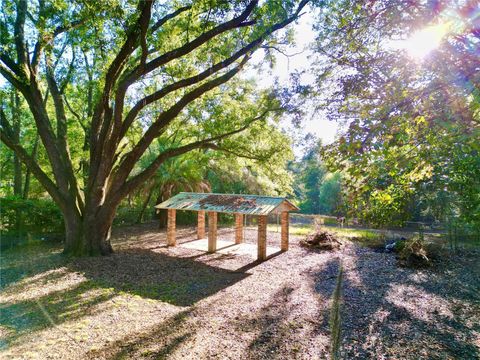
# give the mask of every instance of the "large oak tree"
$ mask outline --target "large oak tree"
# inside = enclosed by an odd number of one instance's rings
[[[201,122],[192,141],[167,148],[156,155],[146,168],[138,172],[135,167],[155,139],[167,133],[172,125],[198,99],[216,89],[222,89],[245,65],[256,50],[273,42],[276,46],[279,37],[288,38],[288,34],[281,30],[298,18],[309,1],[220,1],[174,1],[170,2],[142,1],[37,1],[2,1],[0,72],[7,82],[23,96],[32,114],[43,147],[48,157],[49,167],[40,166],[19,141],[7,116],[2,112],[0,133],[2,142],[12,150],[44,187],[63,213],[66,233],[65,252],[78,255],[108,254],[113,251],[110,242],[110,230],[116,210],[122,200],[155,174],[156,170],[168,159],[196,149],[223,150],[225,139],[243,131],[256,122],[265,120],[272,109],[280,106],[270,99],[263,100],[255,113],[242,114],[241,121],[232,121],[217,114],[217,121],[210,124],[211,131],[204,132]],[[83,130],[82,152],[76,161],[72,155],[72,141],[78,142],[79,132],[70,130],[79,124]],[[128,136],[133,132],[140,136]]]

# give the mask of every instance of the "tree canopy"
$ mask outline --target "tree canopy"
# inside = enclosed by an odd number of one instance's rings
[[[366,4],[360,1],[340,1],[333,4],[320,23],[317,47],[322,54],[318,71],[323,85],[332,86],[332,80],[337,88],[329,98],[319,105],[327,109],[330,119],[346,121],[348,128],[342,137],[324,151],[331,169],[344,172],[344,179],[352,197],[351,210],[361,212],[370,222],[389,223],[395,217],[401,220],[412,216],[412,203],[421,202],[424,209],[442,208],[440,220],[452,215],[461,216],[466,220],[478,222],[480,213],[480,170],[479,143],[480,136],[479,97],[480,84],[478,55],[480,42],[476,1],[453,3],[449,2],[421,3],[377,1]],[[400,51],[393,46],[394,40],[410,36],[418,27],[439,23],[448,26],[449,31],[438,48],[433,50],[426,59],[412,59],[406,51]],[[336,75],[330,77],[331,81],[325,82],[325,73]]]
[[[161,165],[170,158],[198,149],[210,149],[235,153],[240,150],[245,157],[265,156],[270,150],[268,144],[244,141],[237,135],[248,129],[253,133],[285,107],[274,93],[250,92],[247,84],[229,83],[251,58],[253,52],[262,46],[288,41],[288,32],[278,32],[296,20],[309,1],[205,1],[164,3],[153,1],[120,1],[76,2],[64,1],[46,2],[2,1],[0,72],[8,82],[24,98],[33,119],[49,164],[40,166],[16,136],[12,119],[2,110],[1,139],[31,171],[58,205],[64,215],[66,230],[66,252],[82,254],[110,253],[109,234],[116,209],[122,200],[153,176]],[[149,165],[139,171],[137,166],[156,138],[168,139],[181,137],[182,141],[173,141],[152,158]],[[97,235],[85,236],[93,226]]]

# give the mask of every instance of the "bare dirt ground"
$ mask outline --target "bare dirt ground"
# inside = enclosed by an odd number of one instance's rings
[[[0,358],[6,359],[326,359],[329,351],[329,306],[340,263],[344,266],[342,318],[342,355],[348,359],[480,359],[480,255],[478,251],[457,255],[429,270],[415,270],[398,267],[394,256],[349,243],[340,252],[313,251],[298,246],[299,237],[291,236],[291,250],[285,253],[274,253],[280,241],[278,233],[268,232],[271,259],[261,263],[256,263],[256,230],[246,230],[246,244],[239,247],[219,242],[220,252],[209,254],[195,248],[193,227],[179,230],[177,247],[166,248],[165,232],[156,231],[156,223],[117,230],[114,239],[115,254],[105,258],[86,258],[71,260],[64,258],[58,245],[42,244],[2,254],[2,291],[0,295]],[[234,242],[232,229],[219,229],[219,239]]]

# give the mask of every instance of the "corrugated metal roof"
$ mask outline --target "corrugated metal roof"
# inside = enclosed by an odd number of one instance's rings
[[[199,193],[182,192],[163,202],[155,206],[155,208],[164,209],[190,210],[197,211],[211,211],[225,213],[238,213],[252,215],[267,215],[273,212],[300,210],[285,198],[281,197],[259,196],[261,195],[227,194]]]

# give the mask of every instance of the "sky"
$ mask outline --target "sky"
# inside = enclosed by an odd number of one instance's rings
[[[285,56],[277,52],[276,63],[272,70],[268,64],[262,63],[264,52],[260,50],[255,53],[251,61],[256,65],[262,64],[261,71],[247,70],[246,77],[254,77],[262,87],[271,87],[274,83],[275,79],[278,78],[280,84],[287,84],[289,80],[289,76],[295,71],[307,70],[311,68],[311,64],[308,56],[312,53],[308,48],[310,44],[314,41],[315,35],[313,29],[313,23],[314,19],[310,13],[306,13],[300,19],[298,23],[294,25],[295,35],[294,45],[290,46],[285,52],[289,57]],[[332,143],[339,128],[337,123],[326,119],[322,114],[313,116],[310,114],[303,119],[301,129],[294,129],[286,120],[282,125],[287,132],[294,132],[297,137],[310,133],[321,139],[323,144],[327,144]],[[314,82],[314,75],[308,70],[302,80],[308,82]],[[302,152],[302,144],[296,144],[294,151],[296,156],[300,156]]]

